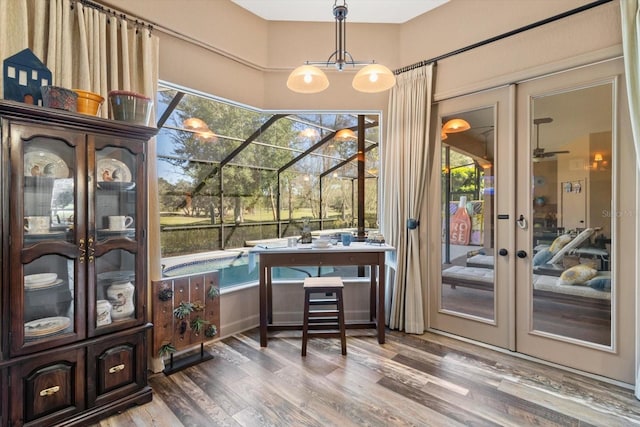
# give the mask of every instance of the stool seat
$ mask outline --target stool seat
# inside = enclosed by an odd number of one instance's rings
[[[340,277],[309,277],[304,280],[305,299],[304,306],[304,315],[302,345],[302,356],[306,356],[306,351],[308,338],[313,336],[322,337],[339,337],[341,340],[341,346],[342,354],[346,356],[346,336],[344,315],[343,296],[342,292],[344,285]],[[314,323],[319,329],[314,328],[314,331],[309,331],[309,323]],[[315,294],[323,294],[322,297],[311,298]],[[311,306],[323,307],[311,310]]]

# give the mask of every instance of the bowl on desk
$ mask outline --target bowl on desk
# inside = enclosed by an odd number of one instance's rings
[[[328,248],[331,244],[331,243],[330,239],[326,238],[327,239],[322,238],[313,240],[311,246],[314,248]]]

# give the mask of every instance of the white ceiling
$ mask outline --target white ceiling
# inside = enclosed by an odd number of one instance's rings
[[[233,2],[265,20],[292,21],[305,21],[330,22],[334,21],[333,10],[334,4],[342,5],[345,0],[232,0]],[[348,9],[347,22],[378,23],[404,23],[445,3],[450,0],[350,0],[346,2]]]

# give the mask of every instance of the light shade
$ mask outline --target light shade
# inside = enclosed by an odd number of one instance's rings
[[[310,65],[303,65],[293,70],[289,76],[287,82],[287,87],[294,92],[310,94],[320,92],[329,87],[329,81],[324,72],[317,67]]]
[[[469,123],[463,119],[455,118],[457,119],[452,119],[446,122],[441,130],[446,133],[455,133],[465,131],[470,129],[471,127]]]
[[[204,121],[200,119],[195,117],[191,117],[184,120],[183,125],[185,129],[187,129],[195,131],[203,131],[208,130],[208,126]]]
[[[596,162],[600,162],[603,161],[603,157],[601,153],[595,153],[594,157],[594,161]]]
[[[198,133],[197,138],[204,141],[211,142],[216,142],[217,140],[217,136],[214,132],[210,130],[205,130],[207,131],[202,131]]]
[[[361,92],[370,93],[382,92],[389,89],[395,85],[396,79],[393,73],[386,66],[379,64],[370,64],[359,70],[352,82],[353,88]]]
[[[343,141],[352,140],[357,138],[355,133],[353,130],[345,128],[340,130],[335,133],[334,139],[341,141]]]

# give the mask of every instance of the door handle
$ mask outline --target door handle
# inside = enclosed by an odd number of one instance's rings
[[[517,257],[518,257],[522,259],[527,257],[527,252],[523,250],[520,250],[516,252]]]
[[[508,254],[508,250],[504,248],[500,248],[502,249],[499,249],[498,254],[501,256],[507,256]]]
[[[527,229],[528,223],[525,217],[521,214],[516,222],[519,228],[523,229]]]

